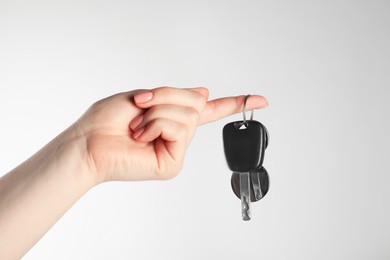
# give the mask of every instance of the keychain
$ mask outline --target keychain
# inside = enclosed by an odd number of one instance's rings
[[[250,95],[247,95],[244,102],[243,111],[243,120],[229,123],[224,126],[223,131],[223,139],[225,156],[228,166],[232,172],[231,185],[236,196],[241,199],[242,219],[246,221],[251,219],[250,203],[255,202],[263,198],[269,190],[269,178],[266,169],[262,166],[264,158],[265,150],[268,147],[269,135],[266,127],[257,121],[253,120],[253,111],[252,109],[250,121],[246,119],[246,102]]]

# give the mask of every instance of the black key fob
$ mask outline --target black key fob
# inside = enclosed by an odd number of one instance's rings
[[[240,121],[232,122],[224,126],[223,131],[223,136],[224,150],[227,163],[231,171],[236,172],[248,172],[262,166],[264,158],[264,153],[265,149],[268,144],[268,134],[266,129],[260,122],[253,120],[248,120],[244,121]]]

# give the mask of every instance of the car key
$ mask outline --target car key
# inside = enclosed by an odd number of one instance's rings
[[[243,115],[243,121],[238,121],[230,123],[224,126],[223,131],[224,150],[227,163],[229,168],[233,171],[231,183],[234,192],[241,200],[242,216],[243,220],[250,220],[251,216],[250,211],[250,202],[258,201],[268,192],[269,182],[268,173],[262,165],[264,158],[264,153],[269,141],[268,131],[260,122],[253,120],[253,109],[250,120],[246,120],[246,102],[250,95],[247,95],[244,102]]]

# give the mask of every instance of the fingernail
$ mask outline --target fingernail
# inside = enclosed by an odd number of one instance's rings
[[[137,117],[130,123],[130,127],[133,131],[134,130],[142,123],[144,117],[145,116],[141,115]]]
[[[139,129],[133,134],[133,138],[137,139],[140,135],[144,132],[145,128],[141,128]]]
[[[135,102],[139,104],[141,103],[145,103],[149,101],[153,98],[153,93],[149,91],[145,92],[143,92],[135,95],[134,98]]]

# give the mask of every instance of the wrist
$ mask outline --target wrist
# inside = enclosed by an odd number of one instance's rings
[[[55,149],[54,153],[59,167],[63,173],[69,175],[77,181],[77,184],[80,184],[80,188],[86,191],[102,182],[98,176],[93,162],[88,153],[87,140],[87,136],[83,131],[78,122],[76,122],[53,140],[53,141],[47,145],[50,152],[51,148]]]

